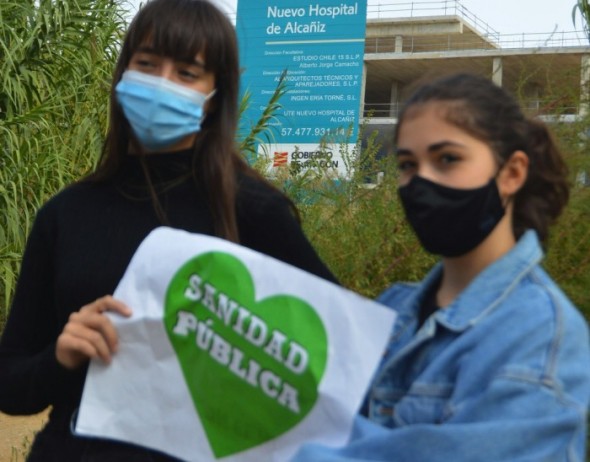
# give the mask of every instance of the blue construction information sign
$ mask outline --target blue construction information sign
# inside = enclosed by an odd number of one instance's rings
[[[242,73],[241,87],[242,95],[248,92],[250,96],[248,108],[242,116],[240,129],[243,136],[257,122],[277,87],[282,73],[286,71],[287,92],[279,101],[282,107],[271,122],[271,138],[268,143],[258,145],[257,152],[270,158],[270,168],[279,168],[288,165],[303,170],[317,166],[341,176],[347,176],[345,164],[342,159],[342,145],[350,152],[356,146],[360,113],[367,1],[341,2],[302,2],[298,0],[275,0],[267,3],[256,0],[238,0],[236,30],[238,35]]]

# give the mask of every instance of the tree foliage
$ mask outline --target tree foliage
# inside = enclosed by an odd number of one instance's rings
[[[0,8],[0,321],[7,308],[13,288],[23,246],[36,210],[50,195],[91,168],[100,151],[104,135],[111,74],[118,51],[121,35],[126,26],[125,11],[116,0],[1,0]]]
[[[589,0],[578,0],[574,7],[572,11],[572,20],[575,26],[576,24],[576,18],[578,13],[581,15],[584,22],[583,27],[590,40],[590,31],[589,27],[590,21],[590,5]]]

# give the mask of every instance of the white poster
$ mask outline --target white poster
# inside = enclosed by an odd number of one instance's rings
[[[314,441],[330,445],[342,445],[348,439],[353,420],[384,349],[395,318],[392,310],[317,277],[267,256],[220,239],[162,227],[152,232],[139,247],[113,296],[132,308],[134,314],[128,319],[109,313],[119,333],[119,349],[109,366],[95,360],[90,365],[75,431],[79,434],[125,441],[158,450],[186,461],[284,461],[289,459],[303,442]]]

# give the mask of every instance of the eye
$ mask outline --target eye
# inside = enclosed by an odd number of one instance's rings
[[[135,64],[140,67],[153,67],[154,65],[154,63],[149,60],[145,59],[138,59]]]
[[[438,160],[441,164],[446,165],[448,165],[456,163],[460,161],[461,157],[455,154],[451,153],[442,153],[438,156]]]
[[[414,161],[410,159],[398,158],[397,169],[401,172],[408,173],[416,169],[418,164]]]
[[[140,71],[147,72],[155,68],[159,65],[159,61],[157,57],[152,55],[148,53],[136,53],[131,60],[130,65]]]
[[[199,70],[195,70],[191,68],[181,68],[183,69],[179,69],[178,73],[181,79],[185,80],[186,81],[194,81],[200,78],[201,73]]]

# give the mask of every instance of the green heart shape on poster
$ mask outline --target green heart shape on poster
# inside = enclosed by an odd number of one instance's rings
[[[257,300],[252,277],[243,263],[233,255],[222,252],[208,252],[189,260],[173,276],[166,293],[164,321],[167,333],[178,359],[195,407],[203,426],[213,453],[218,459],[262,444],[286,432],[303,420],[313,407],[318,397],[318,388],[326,367],[328,347],[326,330],[315,309],[303,300],[290,295],[280,294]]]

